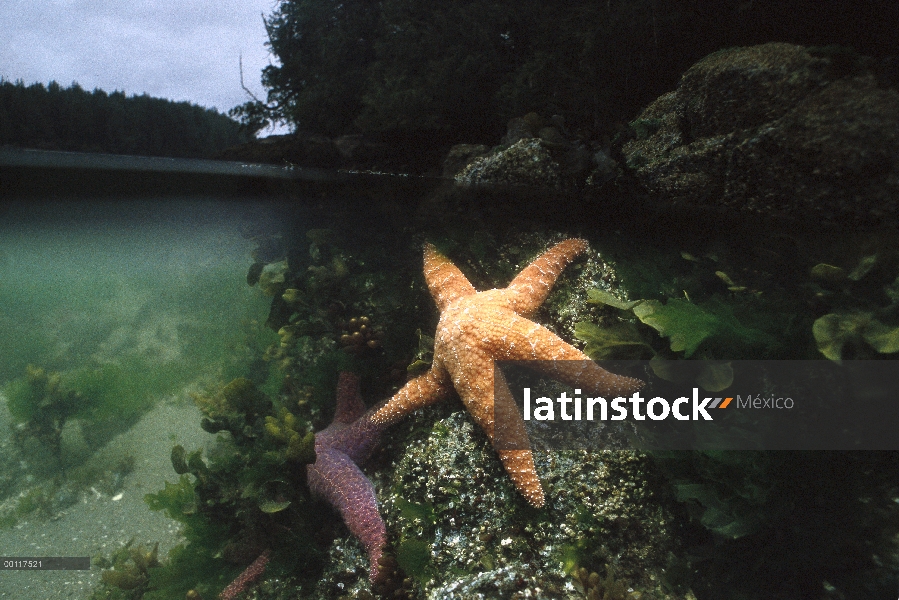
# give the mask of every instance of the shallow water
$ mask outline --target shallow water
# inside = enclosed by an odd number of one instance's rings
[[[200,415],[187,393],[235,374],[266,313],[268,300],[245,284],[246,267],[253,244],[246,235],[267,218],[258,205],[199,198],[132,201],[38,201],[6,202],[0,235],[0,381],[22,380],[29,364],[61,375],[64,382],[86,373],[99,373],[104,404],[93,411],[78,409],[63,422],[59,458],[47,460],[45,447],[21,449],[8,437],[20,420],[11,416],[4,397],[2,417],[4,467],[1,503],[8,521],[0,533],[0,554],[7,556],[92,556],[110,553],[132,538],[160,541],[163,555],[177,542],[177,523],[147,509],[143,495],[161,488],[165,479],[174,479],[168,455],[175,442],[194,448],[209,444],[213,437],[199,428]],[[100,576],[97,569],[90,572],[6,572],[0,583],[0,596],[14,598],[87,597]],[[15,511],[23,496],[38,493],[47,498],[37,511]],[[127,469],[120,466],[123,460],[134,461]]]
[[[405,379],[409,365],[428,365],[437,315],[421,274],[421,243],[435,242],[479,290],[503,286],[542,250],[561,239],[580,235],[590,242],[589,254],[565,271],[536,319],[579,346],[604,343],[583,334],[584,321],[616,333],[640,354],[615,358],[707,359],[717,363],[742,359],[824,359],[812,325],[825,314],[865,314],[892,327],[899,262],[892,234],[689,209],[672,210],[620,191],[581,195],[520,189],[463,189],[434,180],[343,174],[297,181],[253,197],[146,195],[111,197],[99,190],[52,198],[36,195],[3,203],[0,234],[0,431],[0,523],[0,556],[86,555],[98,560],[90,572],[6,572],[0,582],[0,596],[22,598],[87,597],[100,580],[103,562],[130,540],[149,549],[158,540],[160,560],[180,542],[181,524],[147,507],[143,497],[179,480],[171,448],[199,449],[219,480],[210,520],[231,528],[225,538],[194,544],[212,555],[213,571],[191,582],[211,598],[267,545],[276,546],[272,569],[284,576],[267,590],[334,598],[368,589],[366,554],[327,505],[308,501],[302,469],[267,434],[294,418],[300,431],[321,429],[331,420],[337,371],[358,372],[367,405],[388,398]],[[381,453],[367,467],[396,553],[410,577],[400,585],[413,597],[437,597],[448,588],[500,594],[502,579],[548,590],[545,597],[582,598],[583,586],[559,568],[560,562],[622,577],[652,597],[716,599],[726,589],[741,589],[745,597],[799,597],[830,588],[884,592],[896,580],[888,565],[897,564],[897,463],[894,453],[658,454],[653,461],[617,463],[606,455],[538,452],[538,472],[552,482],[546,512],[529,513],[456,399],[410,419],[384,436]],[[216,391],[240,376],[248,378],[272,403],[243,428],[221,424],[223,445],[201,427],[216,429]],[[586,301],[592,289],[693,310],[691,321],[662,325]],[[57,165],[21,164],[26,179],[42,171],[50,180],[75,170],[91,182],[89,156]],[[840,340],[844,358],[893,359],[864,340],[861,322],[857,333]],[[96,186],[127,185],[130,171],[101,162]],[[810,274],[821,263],[844,271],[841,279],[828,282]],[[576,486],[592,476],[607,495],[598,498]],[[413,546],[430,552],[419,567],[407,557]],[[27,402],[29,385],[40,387],[38,407]],[[191,462],[188,484],[206,476]],[[59,389],[80,393],[74,406]],[[742,561],[755,561],[761,572],[747,572]],[[463,439],[433,443],[464,430]],[[703,326],[708,333],[677,342]],[[453,472],[460,463],[479,475]]]

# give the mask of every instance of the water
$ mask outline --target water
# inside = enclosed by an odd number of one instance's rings
[[[4,400],[0,427],[4,430],[3,512],[7,522],[0,534],[3,555],[90,556],[113,550],[137,534],[162,541],[163,553],[174,544],[176,524],[146,509],[142,495],[161,486],[172,475],[168,455],[175,440],[190,446],[205,445],[211,437],[199,428],[199,414],[187,393],[242,372],[240,363],[259,332],[258,320],[264,317],[268,300],[246,285],[244,276],[252,242],[244,235],[265,217],[258,206],[198,198],[154,201],[27,201],[7,203],[0,235],[0,306],[0,380],[22,382],[30,366],[61,374],[65,385],[83,389],[83,401],[93,405],[74,407],[63,421],[49,427],[61,427],[61,448],[55,452],[26,434],[17,446],[9,437],[19,419],[9,413]],[[100,575],[96,572],[56,572],[39,575],[11,571],[0,581],[0,595],[7,597],[55,598],[63,590],[85,598]],[[23,508],[22,497],[40,498],[34,510]],[[24,596],[22,582],[31,582]]]
[[[428,369],[438,315],[422,275],[422,244],[431,241],[481,290],[504,286],[538,254],[561,239],[586,237],[591,249],[566,269],[534,318],[574,344],[609,359],[664,358],[714,366],[745,359],[821,360],[837,351],[844,359],[891,360],[899,264],[892,233],[662,206],[624,190],[567,193],[515,188],[462,188],[434,179],[341,173],[225,172],[190,161],[169,161],[128,194],[120,191],[140,169],[128,159],[45,156],[36,162],[8,161],[2,172],[21,199],[3,202],[0,247],[0,427],[0,554],[10,556],[91,556],[95,566],[87,572],[6,572],[0,582],[0,598],[87,598],[94,590],[130,598],[115,582],[130,583],[147,598],[183,597],[191,589],[210,599],[259,556],[272,552],[261,597],[366,597],[369,557],[329,505],[311,497],[306,486],[302,437],[327,426],[333,418],[338,372],[357,373],[367,406],[388,398],[417,370]],[[881,597],[894,587],[899,513],[896,452],[724,452],[538,451],[535,462],[548,499],[545,509],[531,508],[512,485],[484,435],[452,393],[447,400],[410,416],[382,436],[379,451],[364,465],[388,533],[388,576],[380,590],[420,598],[471,594],[579,598],[591,588],[621,595],[634,588],[646,598],[797,597]],[[649,313],[587,302],[596,289],[657,308]],[[171,167],[183,187],[207,195],[150,194]],[[161,567],[138,565],[158,541]],[[829,337],[813,333],[824,315],[833,315]]]

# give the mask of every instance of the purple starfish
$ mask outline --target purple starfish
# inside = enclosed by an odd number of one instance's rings
[[[375,583],[379,570],[379,562],[386,540],[386,526],[379,513],[374,487],[358,466],[368,458],[378,443],[385,426],[374,424],[370,418],[373,411],[366,412],[359,389],[359,378],[352,373],[342,372],[339,377],[337,388],[335,416],[331,424],[315,435],[316,462],[307,466],[307,479],[311,491],[326,500],[339,511],[348,529],[364,544],[370,560],[370,582]]]

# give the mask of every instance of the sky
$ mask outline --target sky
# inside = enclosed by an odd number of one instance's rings
[[[76,81],[84,89],[122,90],[128,95],[141,93],[177,101],[186,101],[223,112],[250,99],[240,86],[239,57],[243,58],[244,83],[261,99],[266,99],[260,80],[262,67],[276,61],[265,46],[267,38],[261,14],[270,15],[279,3],[275,0],[0,0],[0,20],[3,30],[0,40],[0,77],[9,81],[23,80],[27,83],[56,81],[65,87]]]

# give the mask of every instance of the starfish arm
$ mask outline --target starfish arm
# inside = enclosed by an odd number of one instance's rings
[[[545,327],[516,315],[504,321],[504,329],[498,339],[504,343],[494,353],[495,359],[541,361],[534,366],[539,371],[556,380],[572,386],[582,388],[585,395],[590,393],[613,397],[630,395],[643,387],[644,383],[640,380],[611,373],[602,368],[581,351],[566,342]]]
[[[386,527],[378,511],[376,496],[373,485],[350,458],[341,452],[331,449],[324,449],[317,454],[316,462],[307,467],[307,479],[311,491],[324,499],[339,512],[351,533],[360,540],[365,548],[370,560],[370,571],[369,578],[372,583],[377,579],[380,560],[386,540]]]
[[[585,355],[583,358],[571,360],[558,360],[551,363],[544,362],[539,364],[538,370],[553,379],[575,388],[581,389],[583,394],[591,394],[608,398],[627,397],[641,390],[645,384],[642,380],[612,373],[604,369]]]
[[[462,272],[445,257],[439,253],[432,244],[426,244],[424,252],[424,275],[431,294],[441,312],[450,304],[456,300],[477,293],[474,288]]]
[[[333,425],[318,435],[327,434],[326,441],[328,447],[343,452],[357,464],[362,464],[369,458],[379,443],[381,434],[387,426],[373,422],[372,417],[376,409],[373,409],[360,417],[350,425],[330,430]]]
[[[544,505],[545,498],[543,489],[536,471],[528,435],[522,417],[512,396],[507,383],[501,371],[495,369],[494,413],[495,429],[494,447],[501,446],[497,451],[505,469],[516,487],[531,505],[539,508]]]
[[[358,419],[365,411],[364,403],[360,391],[360,381],[358,376],[349,372],[341,372],[338,379],[336,395],[336,407],[333,422],[348,424],[352,423]]]
[[[484,431],[491,443],[495,442],[495,425],[501,422],[502,449],[497,451],[507,472],[515,485],[529,503],[540,508],[544,502],[544,494],[534,464],[529,441],[522,417],[501,372],[495,371],[493,361],[490,356],[472,348],[465,356],[453,355],[447,357],[447,369],[451,375],[458,393],[476,424]],[[494,378],[497,374],[499,378],[494,388]]]
[[[528,450],[498,450],[497,452],[504,467],[518,490],[532,506],[539,508],[543,506],[545,502],[544,492],[537,474],[532,451]]]
[[[448,375],[444,368],[436,361],[429,371],[409,381],[392,397],[372,414],[371,421],[377,425],[390,425],[399,421],[407,415],[418,409],[438,402],[448,397],[451,393],[451,388],[449,384]]]
[[[519,273],[506,289],[506,300],[508,308],[523,316],[527,316],[533,314],[545,300],[559,275],[570,262],[588,247],[587,242],[581,239],[569,239],[557,244],[542,254]]]

